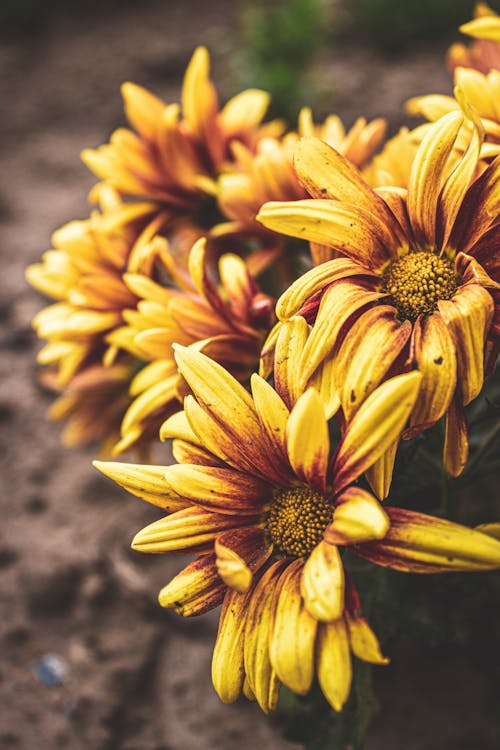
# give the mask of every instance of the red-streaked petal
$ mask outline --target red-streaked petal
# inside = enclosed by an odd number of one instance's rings
[[[220,605],[222,601],[227,588],[218,575],[215,564],[215,555],[210,554],[201,556],[189,564],[160,591],[158,598],[161,606],[167,608],[173,608],[179,614],[186,617],[199,615],[203,614]]]
[[[317,392],[311,388],[306,391],[298,400],[291,412],[286,426],[286,441],[288,456],[292,467],[297,476],[314,488],[322,492],[326,492],[326,480],[330,443],[327,423],[322,402]]]
[[[349,487],[338,497],[332,522],[325,531],[324,539],[331,545],[350,545],[377,539],[383,539],[389,527],[389,519],[378,500],[361,487]]]
[[[248,605],[251,600],[251,592],[242,594],[230,589],[225,596],[219,622],[219,627],[212,660],[212,680],[216,691],[223,703],[233,703],[239,696],[243,687],[244,675],[244,634]]]
[[[457,362],[457,381],[465,406],[478,395],[482,388],[484,380],[485,343],[494,312],[494,304],[490,293],[480,285],[474,284],[468,284],[460,288],[451,300],[443,300],[438,303],[439,311],[444,319],[452,335],[456,350]]]
[[[391,525],[384,539],[354,547],[353,551],[360,556],[382,566],[405,572],[426,573],[492,570],[500,567],[500,542],[480,532],[443,519],[399,508],[386,508],[385,509],[390,519]]]
[[[450,405],[446,421],[446,429],[443,456],[443,460],[446,470],[451,476],[456,477],[461,474],[466,464],[469,452],[468,433],[464,407],[459,398],[455,396]]]

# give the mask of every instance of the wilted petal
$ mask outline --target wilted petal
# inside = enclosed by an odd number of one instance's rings
[[[443,456],[443,460],[446,470],[451,476],[456,477],[461,474],[466,464],[469,452],[468,433],[464,407],[459,398],[455,396],[450,405],[446,420],[446,429]]]

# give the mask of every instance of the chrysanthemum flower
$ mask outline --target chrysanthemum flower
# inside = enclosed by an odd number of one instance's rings
[[[121,430],[121,440],[115,448],[116,453],[129,449],[132,445],[156,438],[160,424],[171,414],[180,409],[185,386],[178,372],[172,348],[173,343],[195,346],[223,365],[242,382],[246,381],[257,366],[262,343],[274,322],[274,300],[261,292],[243,260],[234,254],[223,254],[218,263],[220,283],[216,283],[211,279],[206,257],[206,240],[200,239],[190,251],[188,273],[178,268],[165,239],[157,237],[152,242],[162,249],[153,255],[161,255],[164,265],[158,272],[169,285],[161,284],[142,274],[125,274],[123,278],[127,287],[139,300],[136,308],[124,312],[125,325],[116,329],[106,339],[112,347],[130,352],[136,359],[150,363],[137,373],[130,386],[130,392],[134,399],[123,419]]]
[[[255,373],[251,380],[252,395],[220,366],[196,350],[175,346],[178,365],[193,394],[185,398],[185,410],[170,418],[162,429],[163,437],[173,437],[173,452],[178,464],[167,467],[98,462],[99,469],[135,494],[166,510],[168,515],[137,533],[132,547],[150,553],[190,553],[197,557],[159,593],[160,603],[186,616],[201,614],[223,602],[212,670],[214,685],[223,702],[232,702],[242,693],[256,699],[265,712],[275,707],[281,682],[300,695],[309,692],[315,672],[327,700],[340,711],[349,694],[351,678],[351,652],[368,662],[385,663],[377,639],[361,614],[354,586],[344,571],[342,548],[346,547],[367,560],[402,571],[428,573],[461,570],[485,570],[500,566],[500,542],[488,536],[443,520],[397,508],[383,508],[373,495],[354,482],[396,441],[418,397],[422,375],[415,371],[390,379],[371,394],[348,425],[339,444],[332,445],[322,399],[313,387],[298,397],[290,411],[285,402],[293,395],[295,373],[285,360],[276,364],[277,391]]]
[[[374,188],[389,186],[407,189],[412,164],[419,144],[425,132],[425,125],[413,130],[404,127],[392,138],[386,142],[380,153],[375,155],[362,171],[363,176],[367,183]]]
[[[170,238],[179,234],[179,222],[187,218],[194,227],[206,228],[206,213],[211,214],[207,224],[215,223],[215,179],[228,162],[232,161],[230,145],[238,142],[253,151],[261,137],[281,133],[282,125],[276,122],[260,125],[269,101],[268,93],[255,89],[247,90],[233,97],[221,110],[215,88],[209,76],[209,56],[205,47],[199,47],[195,51],[185,73],[180,104],[166,104],[145,89],[132,83],[126,83],[122,86],[126,115],[133,130],[121,128],[114,132],[109,143],[94,150],[88,148],[82,152],[82,159],[96,175],[129,199],[153,200],[166,216],[164,230]]]
[[[322,243],[345,256],[321,264],[297,280],[279,299],[276,313],[281,321],[300,313],[314,326],[303,352],[302,387],[323,362],[333,358],[334,381],[347,419],[379,383],[391,375],[416,366],[423,374],[422,388],[411,415],[409,437],[425,429],[447,414],[447,429],[444,453],[446,469],[454,476],[461,472],[467,457],[468,443],[463,408],[480,393],[485,375],[485,362],[491,349],[488,337],[498,337],[498,308],[493,297],[498,296],[500,225],[497,221],[500,189],[500,160],[496,160],[473,182],[481,146],[480,130],[475,129],[466,153],[452,171],[449,162],[464,117],[453,111],[432,126],[421,143],[411,167],[408,192],[398,189],[372,190],[348,161],[318,139],[304,139],[296,149],[295,168],[314,200],[267,204],[258,218],[275,231]],[[383,473],[375,483],[377,492],[384,496]]]
[[[155,260],[154,250],[149,241],[156,228],[155,207],[150,203],[123,204],[112,188],[101,190],[101,208],[84,221],[72,221],[55,232],[52,238],[54,249],[45,252],[41,263],[30,265],[26,272],[27,280],[38,290],[58,301],[44,309],[35,317],[33,324],[39,336],[48,342],[39,353],[38,362],[46,368],[43,378],[47,385],[59,391],[69,387],[68,393],[50,410],[53,419],[62,419],[78,412],[79,416],[73,423],[87,426],[81,430],[72,427],[66,437],[72,444],[101,438],[106,414],[114,416],[109,423],[109,433],[115,434],[117,406],[121,405],[122,414],[129,402],[127,387],[135,368],[131,357],[119,355],[105,342],[106,334],[123,323],[123,310],[136,305],[137,297],[124,283],[123,274],[126,269],[151,274]],[[113,392],[113,405],[101,410],[99,419],[94,418],[99,406]],[[111,365],[114,361],[118,366],[107,373],[103,363]]]
[[[453,44],[448,53],[448,63],[452,71],[459,67],[470,68],[486,74],[492,69],[500,70],[500,17],[486,4],[481,2],[476,5],[474,12],[475,19],[462,25],[460,31],[475,38],[474,42],[469,46],[459,43]]]
[[[299,115],[297,132],[289,132],[280,138],[263,137],[253,150],[236,141],[232,146],[234,161],[229,169],[221,175],[217,183],[217,201],[222,213],[233,221],[222,230],[231,233],[263,234],[263,226],[256,221],[256,216],[262,205],[271,200],[297,200],[308,196],[296,175],[293,166],[293,153],[300,136],[317,136],[334,147],[355,165],[361,168],[365,166],[380,144],[386,129],[385,120],[378,118],[370,122],[360,117],[347,132],[338,116],[331,115],[321,124],[315,124],[309,108],[303,108]],[[265,244],[269,247],[283,245],[283,237],[273,233]],[[312,251],[314,257],[316,251],[313,246]]]

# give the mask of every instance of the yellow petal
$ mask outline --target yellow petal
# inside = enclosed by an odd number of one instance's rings
[[[376,217],[362,210],[359,206],[327,200],[300,200],[289,202],[272,202],[264,204],[256,218],[267,228],[279,233],[332,247],[349,258],[352,262],[360,264],[370,272],[380,269],[394,256],[397,248],[397,241],[393,236],[387,237],[387,229],[377,222]]]
[[[341,279],[353,276],[368,274],[365,268],[347,258],[337,258],[325,262],[313,268],[301,276],[286,289],[277,302],[276,311],[277,317],[281,320],[286,320],[299,312],[306,302],[310,300],[316,294],[322,291],[332,283]]]
[[[451,300],[443,300],[438,303],[439,310],[451,332],[456,349],[457,363],[457,383],[465,406],[478,395],[482,388],[484,380],[484,348],[492,318],[494,309],[493,299],[488,291],[478,284],[468,284],[461,287]]]
[[[399,439],[391,445],[373,465],[366,470],[365,474],[366,478],[369,483],[371,488],[379,500],[384,500],[389,494],[398,446],[399,446]]]
[[[267,713],[276,707],[279,693],[280,683],[275,671],[272,666],[269,653],[269,646],[272,622],[274,618],[273,608],[276,603],[276,598],[272,595],[276,587],[278,578],[286,564],[284,561],[278,561],[271,566],[257,583],[252,593],[252,597],[248,607],[245,631],[244,646],[244,661],[245,671],[252,690],[262,710]]]
[[[497,42],[500,41],[500,18],[494,15],[489,15],[476,18],[460,26],[459,30],[463,33],[479,39],[489,40]]]
[[[296,316],[280,325],[275,345],[274,358],[274,383],[277,391],[289,409],[291,409],[300,395],[300,363],[303,351],[309,332],[309,326],[303,317]]]
[[[422,379],[419,394],[411,415],[411,426],[416,427],[420,426],[427,427],[439,420],[448,410],[457,382],[457,372],[455,347],[447,326],[439,312],[419,319],[415,322],[413,332],[411,358],[416,364],[422,375]]]
[[[201,556],[189,564],[160,591],[158,598],[161,606],[167,608],[172,608],[179,614],[186,617],[200,615],[220,605],[227,588],[218,575],[215,565],[215,556],[211,554]]]
[[[254,372],[251,377],[251,384],[252,394],[257,412],[258,417],[264,432],[270,444],[272,453],[286,465],[288,464],[285,440],[285,433],[289,412],[283,401],[275,390],[265,380]]]
[[[221,111],[220,115],[225,131],[229,133],[234,133],[238,135],[243,131],[247,130],[251,126],[255,126],[259,124],[263,118],[269,105],[270,100],[270,96],[267,92],[257,89],[247,89],[233,97],[228,101]]]
[[[322,492],[326,492],[328,462],[330,446],[328,427],[322,402],[318,394],[314,389],[310,388],[298,400],[291,412],[287,423],[286,436],[287,450],[291,466],[298,477],[306,481],[309,485]]]
[[[299,559],[291,563],[282,575],[280,581],[281,587],[270,642],[270,659],[278,677],[289,689],[299,694],[304,695],[308,693],[311,687],[314,674],[314,648],[317,626],[317,622],[309,613],[305,607],[300,592],[300,581],[304,562]]]
[[[338,450],[333,470],[334,484],[337,493],[370,467],[399,437],[410,414],[416,400],[422,376],[416,370],[390,379],[377,388],[362,405],[348,426]]]
[[[500,568],[500,541],[480,532],[446,520],[399,508],[385,508],[390,520],[390,527],[383,540],[359,545],[352,549],[356,554],[377,564],[405,572],[426,573],[490,570]]]
[[[325,697],[334,710],[341,711],[349,695],[352,678],[352,670],[349,640],[345,621],[341,618],[334,622],[322,624],[318,630],[317,657],[316,667],[320,686]]]
[[[218,632],[213,654],[212,665],[212,680],[216,691],[223,703],[233,703],[239,696],[242,689],[244,677],[244,632],[250,594],[241,594],[231,590],[226,594],[220,617]]]
[[[382,539],[386,534],[389,528],[390,522],[380,503],[368,492],[360,487],[348,487],[337,499],[338,504],[335,509],[332,524],[325,530],[325,540],[331,544],[350,545],[377,539]]]
[[[350,644],[352,651],[356,657],[366,662],[374,664],[383,665],[388,664],[390,660],[383,656],[378,639],[369,625],[366,619],[361,615],[354,615],[347,612],[345,618],[348,629]]]
[[[257,514],[268,499],[272,491],[271,487],[260,480],[244,473],[216,466],[198,466],[194,464],[179,464],[170,466],[165,469],[165,476],[168,485],[172,487],[176,492],[190,499],[208,510],[223,513],[249,515]]]
[[[265,531],[257,526],[237,529],[220,534],[215,542],[216,562],[218,572],[224,582],[231,588],[241,593],[248,591],[255,573],[266,561],[272,553],[273,546],[266,542]]]
[[[436,225],[438,201],[441,189],[446,176],[445,168],[463,120],[463,115],[459,110],[443,116],[439,121],[430,127],[418,149],[411,167],[408,190],[408,210],[417,241],[427,246],[436,246]]]
[[[132,543],[132,548],[144,552],[156,554],[182,550],[188,552],[194,551],[201,546],[213,542],[217,535],[225,530],[241,526],[241,519],[237,519],[233,516],[223,516],[195,507],[187,507],[150,524],[136,534]]]
[[[344,572],[342,562],[336,546],[322,541],[312,551],[305,563],[301,580],[301,590],[306,609],[317,620],[321,622],[330,622],[341,617],[344,607]]]
[[[104,474],[115,481],[130,493],[142,498],[153,504],[172,512],[185,508],[189,503],[170,487],[164,479],[166,466],[140,465],[127,463],[94,461],[93,465]]]

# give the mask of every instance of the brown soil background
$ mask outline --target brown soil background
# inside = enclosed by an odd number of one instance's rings
[[[86,216],[86,194],[94,180],[79,161],[79,150],[102,143],[123,118],[118,86],[124,79],[143,83],[168,100],[177,99],[183,70],[195,45],[203,41],[214,54],[214,77],[224,94],[233,92],[228,64],[238,22],[238,7],[228,0],[209,3],[188,0],[123,7],[103,15],[65,13],[28,38],[0,42],[2,117],[0,205],[1,234],[0,383],[2,537],[0,551],[1,618],[0,747],[9,750],[216,750],[298,747],[281,739],[277,727],[244,700],[232,707],[222,706],[210,684],[210,661],[217,616],[186,622],[156,606],[156,592],[183,563],[131,553],[127,545],[134,532],[157,517],[154,511],[101,478],[90,466],[93,450],[68,451],[59,446],[59,428],[44,421],[50,398],[37,384],[35,354],[39,346],[30,328],[30,320],[44,303],[24,282],[23,269],[49,247],[50,232],[70,219]],[[388,648],[394,663],[377,676],[382,709],[372,728],[366,750],[494,750],[498,745],[488,684],[465,655],[442,654],[397,642]],[[326,93],[325,110],[334,108],[349,124],[357,114],[388,116],[393,129],[402,122],[401,103],[409,95],[450,89],[443,63],[444,47],[411,51],[403,59],[385,60],[358,43],[335,48],[328,54],[320,71]],[[45,653],[57,654],[67,662],[69,672],[63,686],[50,688],[37,681],[32,668]]]

